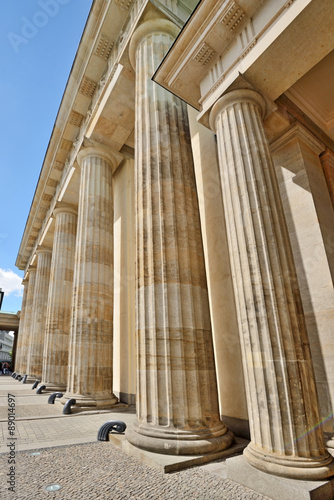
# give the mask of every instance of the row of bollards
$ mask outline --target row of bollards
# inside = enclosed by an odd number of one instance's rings
[[[76,404],[76,400],[72,398],[67,401],[64,406],[62,413],[66,415],[71,414],[71,407]],[[42,394],[46,387],[44,384],[40,385],[40,380],[36,379],[31,388],[32,390],[36,389],[36,394]],[[16,380],[20,381],[25,384],[27,379],[28,374],[23,375],[13,372],[11,376]],[[64,395],[60,392],[52,393],[48,399],[48,404],[54,404],[56,397],[60,398]]]
[[[97,435],[97,440],[102,441],[109,441],[109,433],[114,432],[120,433],[124,433],[126,429],[126,424],[122,421],[115,421],[111,420],[103,424],[100,428]],[[71,408],[76,404],[76,400],[72,398],[65,403],[62,414],[67,415],[71,414]],[[31,388],[32,390],[36,389],[36,394],[42,394],[46,387],[44,384],[40,385],[40,380],[36,379]],[[10,376],[16,380],[20,381],[21,383],[25,384],[28,376],[28,374],[22,375],[15,372]],[[48,404],[55,404],[55,399],[63,397],[63,392],[53,392],[48,399]]]

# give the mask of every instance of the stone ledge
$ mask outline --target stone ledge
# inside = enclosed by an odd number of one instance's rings
[[[248,442],[247,440],[240,438],[235,438],[234,444],[229,448],[223,451],[217,453],[192,456],[184,456],[166,455],[150,452],[137,448],[129,443],[123,434],[113,434],[109,434],[109,441],[126,453],[138,459],[142,463],[148,465],[157,469],[164,473],[172,472],[182,470],[197,465],[208,463],[222,458],[226,458],[241,452],[247,446]]]
[[[321,481],[309,481],[289,479],[268,474],[257,469],[251,466],[243,456],[237,456],[226,460],[227,474],[227,478],[234,481],[255,491],[269,497],[273,500],[291,499],[296,500],[333,500],[334,496],[334,479]]]

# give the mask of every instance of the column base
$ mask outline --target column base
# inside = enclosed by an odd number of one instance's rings
[[[326,447],[331,449],[332,453],[334,450],[334,436],[330,438],[326,443]]]
[[[29,383],[33,384],[36,380],[41,380],[41,377],[30,375],[28,375],[26,380],[26,384],[31,384]]]
[[[112,394],[99,396],[67,393],[60,399],[61,404],[66,404],[67,401],[72,398],[76,400],[76,406],[83,407],[90,407],[107,408],[114,405],[118,403],[118,398]]]
[[[215,427],[210,429],[201,427],[194,429],[190,428],[186,430],[168,427],[149,427],[148,424],[140,426],[135,422],[132,427],[126,429],[125,435],[128,441],[137,448],[156,453],[172,455],[200,455],[208,453],[215,453],[229,448],[234,440],[233,434],[221,423]]]
[[[322,457],[309,458],[284,455],[270,453],[250,443],[245,449],[243,453],[249,464],[258,469],[267,473],[288,478],[303,480],[320,480],[328,478],[334,475],[334,461],[332,456],[328,452]]]
[[[271,475],[261,471],[251,466],[247,461],[243,455],[226,459],[227,479],[234,481],[273,500],[291,499],[296,500],[332,500],[334,491],[334,479],[328,480],[310,481],[284,478]]]
[[[60,392],[65,393],[66,391],[67,385],[65,384],[61,385],[61,384],[42,382],[40,383],[46,386],[46,391],[51,392]]]

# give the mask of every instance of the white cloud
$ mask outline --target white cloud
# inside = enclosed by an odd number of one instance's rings
[[[0,269],[0,286],[7,296],[13,293],[16,297],[20,297],[23,295],[23,291],[22,278],[10,269]]]

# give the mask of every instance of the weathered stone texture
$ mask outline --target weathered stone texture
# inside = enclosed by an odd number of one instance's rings
[[[46,318],[49,284],[52,251],[46,248],[42,248],[37,251],[37,261],[36,280],[34,290],[34,295],[32,309],[31,336],[29,348],[29,366],[26,368],[29,375],[38,379],[41,380],[42,374],[43,353],[45,338]]]
[[[251,434],[251,442],[243,453],[252,465],[267,472],[288,477],[305,478],[326,478],[332,473],[333,459],[325,449],[322,429],[318,427],[319,415],[316,387],[308,339],[304,322],[301,300],[275,174],[268,145],[264,133],[262,122],[264,102],[261,96],[252,90],[236,90],[225,95],[216,103],[211,113],[211,126],[217,133],[221,180],[224,199],[234,288],[242,348]]]
[[[76,248],[72,310],[67,391],[64,399],[74,397],[79,406],[105,406],[118,402],[112,391],[112,341],[113,325],[112,321],[113,305],[113,218],[112,191],[112,159],[90,147],[82,151],[79,159],[81,166],[81,179],[78,214],[78,228]]]
[[[73,285],[73,274],[76,236],[77,216],[74,210],[69,207],[67,208],[57,208],[54,212],[55,220],[55,228],[49,292],[44,353],[42,380],[49,390],[66,390],[67,380],[69,339],[71,315],[71,309]]]
[[[228,447],[232,440],[232,435],[219,420],[216,380],[200,223],[186,107],[182,101],[168,93],[151,81],[151,76],[173,40],[173,25],[168,21],[156,20],[141,25],[135,34],[136,86],[136,221],[137,243],[136,308],[136,324],[138,348],[137,361],[137,423],[127,433],[128,439],[137,446],[168,454],[194,454],[219,450]]]

